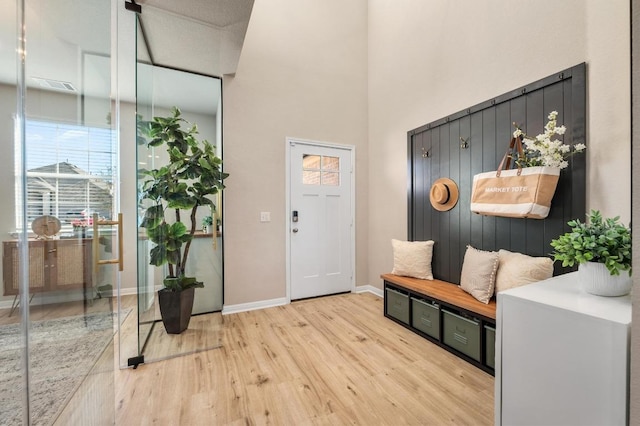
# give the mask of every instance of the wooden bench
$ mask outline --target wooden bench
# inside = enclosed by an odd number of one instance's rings
[[[384,281],[384,315],[407,328],[489,373],[494,375],[496,302],[493,298],[488,305],[483,303],[461,289],[455,284],[439,280],[425,280],[384,273],[381,277]]]
[[[438,300],[477,314],[486,318],[496,320],[496,299],[492,298],[488,305],[479,301],[455,284],[439,280],[426,280],[389,274],[384,274],[380,276],[384,281],[392,283],[415,292]]]

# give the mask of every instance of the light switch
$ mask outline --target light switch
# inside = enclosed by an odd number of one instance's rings
[[[270,212],[261,212],[260,215],[260,221],[263,222],[269,222],[271,221]]]

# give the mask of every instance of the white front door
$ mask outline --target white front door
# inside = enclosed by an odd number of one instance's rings
[[[289,175],[290,193],[289,230],[290,262],[290,296],[291,300],[350,291],[353,289],[353,219],[354,210],[352,196],[353,172],[351,147],[331,146],[289,139],[290,171]]]

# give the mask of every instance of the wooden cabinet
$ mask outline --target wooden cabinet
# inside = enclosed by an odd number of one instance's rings
[[[31,292],[46,292],[91,287],[92,274],[91,269],[91,239],[64,239],[60,240],[29,240],[29,284]],[[18,279],[20,263],[19,243],[15,241],[4,241],[3,246],[3,278],[4,288],[3,295],[17,295],[19,291],[19,283]]]
[[[602,297],[589,294],[581,289],[576,273],[569,273],[547,280],[498,293],[496,348],[496,377],[495,381],[496,425],[532,424],[595,425],[623,425],[628,423],[628,387],[631,310],[630,296],[616,297]]]

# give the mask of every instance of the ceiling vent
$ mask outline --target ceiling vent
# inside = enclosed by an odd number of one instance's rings
[[[33,80],[37,82],[40,86],[44,88],[57,90],[69,92],[77,92],[76,88],[69,82],[60,81],[56,80],[34,77],[33,76]]]

